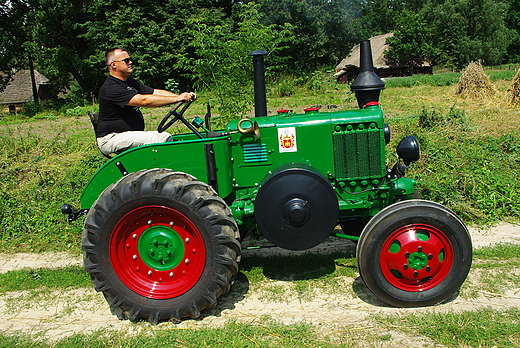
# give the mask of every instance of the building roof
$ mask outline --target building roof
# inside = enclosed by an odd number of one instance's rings
[[[31,81],[30,70],[19,70],[12,76],[11,80],[4,90],[0,94],[0,104],[13,104],[24,103],[33,99],[32,83]],[[41,85],[47,85],[49,81],[45,76],[38,72],[34,70],[36,83],[38,90]]]
[[[379,69],[394,68],[399,67],[396,63],[392,63],[387,60],[385,54],[391,46],[385,42],[387,38],[393,37],[394,33],[389,33],[380,35],[369,38],[371,44],[373,63],[375,69]],[[336,72],[340,73],[345,70],[349,67],[359,68],[360,62],[360,44],[357,44],[352,50],[349,55],[338,64],[336,68]],[[425,61],[422,66],[427,67],[431,66],[431,64]]]
[[[386,39],[393,36],[393,32],[381,35],[375,36],[370,38],[374,68],[382,68],[389,67],[385,59],[385,54],[390,46],[386,43]],[[348,66],[358,67],[359,69],[360,61],[360,44],[356,44],[352,49],[349,55],[340,62],[336,67],[336,71],[345,70]]]

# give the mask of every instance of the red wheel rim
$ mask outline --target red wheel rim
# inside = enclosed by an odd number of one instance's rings
[[[119,220],[112,233],[109,246],[110,260],[117,276],[129,289],[142,296],[155,299],[166,299],[178,296],[188,291],[197,283],[205,267],[205,252],[204,241],[197,227],[183,214],[174,209],[163,206],[144,206],[131,211]]]
[[[380,252],[380,266],[383,274],[389,283],[401,290],[412,292],[418,292],[430,289],[441,283],[447,276],[452,268],[453,260],[453,248],[450,241],[442,231],[433,226],[424,224],[412,224],[400,228],[393,232],[386,240]]]

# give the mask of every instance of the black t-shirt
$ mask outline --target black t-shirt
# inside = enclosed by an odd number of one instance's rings
[[[135,94],[153,94],[154,89],[143,84],[135,79],[129,78],[125,81],[121,80],[109,75],[99,91],[99,118],[96,137],[103,137],[111,133],[118,133],[126,131],[144,131],[144,119],[139,107],[131,106],[126,105]]]

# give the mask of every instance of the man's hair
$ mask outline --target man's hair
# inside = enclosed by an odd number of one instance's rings
[[[105,64],[108,68],[110,66],[110,62],[111,63],[116,50],[125,51],[127,50],[121,47],[115,47],[110,49],[105,53]]]

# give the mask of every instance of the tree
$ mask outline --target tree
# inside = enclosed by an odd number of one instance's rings
[[[429,61],[433,55],[433,48],[431,44],[431,38],[428,26],[424,21],[421,15],[407,10],[404,10],[398,20],[395,35],[387,40],[391,47],[387,53],[387,57],[402,66],[412,67],[417,66],[421,66],[425,61]]]
[[[0,11],[0,77],[0,91],[3,90],[11,78],[16,68],[27,67],[28,55],[26,51],[26,43],[29,39],[26,20],[29,9],[27,4],[21,1],[15,0],[6,0],[1,2]]]
[[[438,64],[462,68],[472,61],[481,60],[486,64],[498,64],[502,62],[508,46],[511,41],[512,33],[505,25],[505,19],[507,7],[505,3],[489,0],[450,0],[440,1],[430,0],[421,11],[426,21],[431,28],[432,45],[436,48],[434,59]]]
[[[326,67],[336,63],[347,54],[353,43],[358,41],[363,37],[361,21],[361,5],[359,1],[353,0],[282,0],[278,1],[258,0],[257,2],[261,5],[259,10],[262,15],[262,22],[266,25],[275,24],[279,25],[290,24],[294,34],[294,38],[283,52],[284,56],[288,57],[287,64],[287,69],[289,73],[304,74],[322,67]]]
[[[506,18],[506,24],[507,28],[511,29],[513,35],[511,39],[512,43],[508,48],[508,55],[509,61],[513,62],[518,63],[520,62],[520,6],[520,0],[508,0],[509,9]]]
[[[189,71],[190,76],[196,77],[199,88],[209,88],[217,94],[214,101],[220,105],[219,110],[225,117],[248,111],[252,104],[252,67],[250,53],[259,49],[267,51],[269,55],[267,62],[269,71],[283,66],[278,54],[293,37],[290,33],[290,26],[264,25],[260,22],[257,3],[236,4],[233,13],[234,21],[230,18],[221,20],[219,25],[208,25],[203,17],[192,17],[188,25],[188,33],[192,40],[188,43],[189,49],[177,53],[175,67],[179,70]]]

